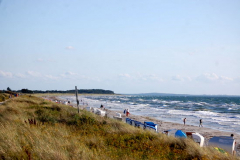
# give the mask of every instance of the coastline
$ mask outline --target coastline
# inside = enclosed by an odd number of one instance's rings
[[[185,127],[182,122],[182,124],[164,121],[156,119],[152,117],[148,117],[137,115],[130,114],[128,118],[142,122],[146,121],[150,121],[156,123],[154,124],[158,124],[158,133],[162,133],[164,131],[172,129],[177,129],[181,130],[185,132],[196,132],[201,134],[205,139],[205,145],[207,145],[210,138],[216,136],[229,136],[232,134],[234,134],[234,138],[236,141],[236,147],[237,155],[240,156],[240,135],[236,133],[221,131],[214,129],[204,127],[200,127],[191,125],[189,125],[188,126],[187,121]],[[119,113],[121,114],[123,119],[122,121],[125,122],[126,115],[123,114],[123,111],[112,110],[110,109],[105,109],[106,113],[107,113],[107,117],[112,118],[117,114],[115,113]],[[41,98],[45,98],[54,101],[56,100],[67,101],[58,97],[52,96],[45,96]],[[83,110],[83,109],[88,106],[79,105],[80,109]],[[69,105],[75,108],[77,107],[77,105],[73,103],[72,103]]]

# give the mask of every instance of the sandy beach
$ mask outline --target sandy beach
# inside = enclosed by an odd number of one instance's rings
[[[181,130],[185,132],[196,132],[201,134],[205,139],[205,144],[203,145],[207,145],[210,138],[216,136],[229,136],[232,134],[234,134],[234,138],[236,141],[236,150],[237,156],[240,156],[240,135],[233,133],[220,131],[209,128],[195,126],[191,125],[187,125],[187,120],[185,127],[182,122],[182,124],[177,123],[167,122],[155,119],[151,117],[138,116],[131,114],[127,117],[129,118],[138,121],[142,122],[146,121],[150,121],[156,123],[154,124],[158,124],[158,133],[162,133],[164,131],[172,129],[177,129]],[[120,113],[122,116],[124,123],[125,121],[126,115],[123,114],[123,111],[118,111],[106,109],[107,113],[107,116],[111,118],[117,114],[115,113]],[[80,108],[84,109],[84,105]],[[204,124],[203,125],[204,127]]]
[[[141,122],[148,121],[155,122],[153,123],[158,124],[158,133],[162,133],[164,131],[172,129],[177,129],[181,130],[185,132],[197,132],[201,134],[201,135],[205,137],[205,145],[207,145],[208,141],[211,137],[218,136],[229,136],[232,134],[234,134],[234,139],[235,139],[237,143],[236,147],[237,155],[240,156],[240,136],[239,134],[221,131],[215,130],[210,128],[194,126],[192,125],[188,125],[186,120],[186,125],[184,126],[182,121],[182,124],[169,122],[162,121],[151,117],[138,116],[131,114],[127,117]],[[120,113],[122,116],[123,122],[125,122],[126,115],[123,114],[123,111],[119,111],[107,109],[105,109],[106,113],[107,113],[107,117],[112,118],[114,117],[112,116],[116,116],[116,113]],[[42,97],[45,98],[53,100],[51,101],[59,100],[64,101],[56,97]],[[83,109],[88,106],[79,105],[80,109]],[[69,104],[73,107],[77,107],[77,105],[75,104]],[[203,125],[204,127],[204,122]]]

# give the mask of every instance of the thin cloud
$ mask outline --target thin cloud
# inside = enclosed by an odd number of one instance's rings
[[[66,72],[62,74],[59,75],[62,77],[73,77],[78,75],[79,74],[69,71]]]
[[[68,75],[77,75],[77,73],[71,72],[69,71],[64,74]]]
[[[132,78],[130,75],[125,73],[126,74],[119,74],[119,77],[126,78]]]
[[[175,81],[184,81],[184,78],[179,75],[176,75],[172,77],[172,80]]]
[[[175,75],[174,77],[173,75],[171,79],[174,81],[192,81],[192,78],[188,76]]]
[[[151,74],[149,75],[144,75],[144,77],[148,80],[159,81],[160,82],[164,81],[162,78],[155,74]]]
[[[219,77],[220,80],[229,81],[233,81],[233,78],[222,76]]]
[[[65,79],[78,80],[83,80],[92,81],[96,81],[98,82],[102,80],[98,77],[91,77],[84,75],[76,73],[69,71],[66,72],[62,74],[60,74],[60,77]]]
[[[38,72],[30,71],[25,72],[27,73],[27,75],[35,77],[41,77],[41,74]]]
[[[40,58],[38,58],[37,61],[39,62],[43,62],[44,60]]]
[[[48,79],[54,80],[58,80],[59,78],[59,77],[51,75],[46,75],[44,76]]]
[[[37,58],[37,60],[35,61],[40,62],[53,62],[55,61],[51,59],[47,59]]]
[[[125,74],[119,74],[118,77],[123,79],[124,80],[128,80],[143,81],[159,81],[159,82],[163,81],[163,79],[157,75],[156,74],[152,74],[146,75],[139,73],[131,75],[127,73],[123,73]]]
[[[21,73],[17,73],[16,75],[15,73],[15,77],[20,78],[26,78],[26,75],[25,75]]]
[[[228,82],[233,81],[233,78],[228,77],[224,76],[220,76],[214,73],[205,73],[201,75],[196,78],[198,81],[205,82]]]
[[[68,46],[66,47],[65,48],[65,49],[70,50],[74,49],[74,47],[72,46]]]
[[[14,75],[10,72],[5,72],[0,70],[0,77],[3,77],[12,78],[13,76]]]

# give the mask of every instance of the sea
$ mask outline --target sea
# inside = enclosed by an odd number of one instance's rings
[[[80,105],[81,104],[99,108],[101,104],[107,109],[119,111],[123,113],[124,109],[129,109],[131,114],[155,118],[163,121],[176,123],[183,124],[183,119],[187,118],[186,124],[190,125],[199,126],[199,120],[202,119],[203,127],[211,128],[216,130],[240,134],[240,96],[202,96],[180,95],[169,96],[167,95],[114,95],[89,96],[79,96]],[[76,103],[76,99],[75,96],[63,96],[59,98],[69,100],[73,103]]]

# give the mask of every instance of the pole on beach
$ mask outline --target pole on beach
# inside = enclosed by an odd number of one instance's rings
[[[77,86],[75,86],[76,101],[77,102],[78,114],[79,112],[79,106],[78,93]]]

